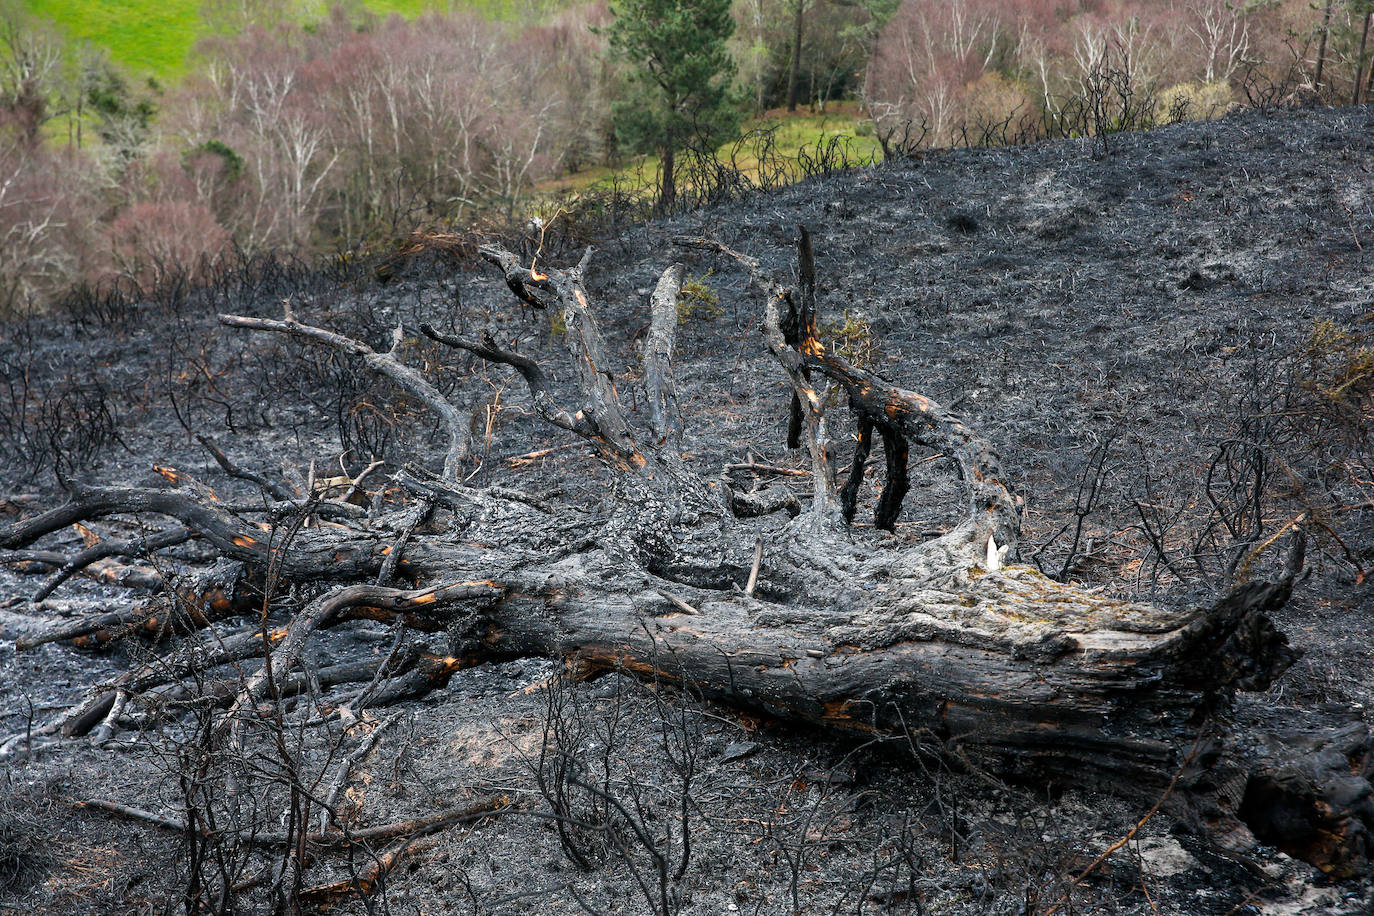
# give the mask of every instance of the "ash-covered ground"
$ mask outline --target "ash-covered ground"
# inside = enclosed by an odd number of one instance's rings
[[[787,273],[799,223],[814,233],[823,319],[851,358],[958,411],[997,447],[1027,510],[1020,558],[1059,578],[1173,605],[1220,593],[1238,576],[1272,575],[1283,558],[1283,528],[1302,513],[1310,526],[1309,571],[1277,621],[1304,656],[1269,692],[1240,699],[1239,721],[1280,708],[1358,716],[1374,695],[1371,631],[1374,511],[1366,374],[1374,290],[1365,248],[1374,244],[1374,113],[1351,110],[1246,114],[1095,141],[941,153],[830,177],[596,239],[587,282],[606,338],[632,378],[652,285],[667,263],[684,260],[697,295],[685,299],[676,367],[692,461],[714,473],[731,462],[805,467],[785,446],[787,385],[759,335],[760,296],[735,264],[673,240],[706,235]],[[385,726],[340,790],[354,832],[465,805],[500,805],[493,817],[451,824],[416,840],[369,893],[330,896],[331,911],[413,913],[1370,913],[1369,881],[1334,882],[1267,846],[1226,855],[1159,814],[1100,865],[1093,862],[1146,814],[1104,794],[1003,783],[949,761],[924,760],[902,742],[839,740],[612,676],[567,684],[549,662],[530,660],[468,670],[425,699],[368,711],[362,722],[311,721],[339,700],[326,692],[287,705],[280,728],[236,777],[241,804],[196,795],[198,717],[191,712],[106,739],[22,743],[1,763],[0,908],[53,914],[181,912],[194,874],[219,876],[238,912],[254,912],[287,854],[262,838],[284,831],[281,788],[292,781],[328,793],[346,759]],[[383,346],[396,324],[492,332],[570,380],[557,326],[518,305],[492,270],[430,256],[384,272],[344,260],[329,270],[231,274],[181,300],[121,307],[93,298],[0,334],[0,522],[59,505],[58,474],[90,483],[155,485],[154,465],[175,467],[226,498],[253,492],[221,471],[194,437],[210,435],[237,463],[303,483],[385,458],[367,489],[386,491],[386,474],[409,459],[437,466],[441,437],[425,409],[350,361],[300,343],[220,328],[219,311],[276,317],[287,299],[297,315]],[[605,484],[588,449],[538,420],[518,379],[413,338],[405,358],[473,412],[481,454],[470,481],[521,488],[584,514],[604,512]],[[0,741],[40,726],[96,684],[159,651],[133,637],[92,652],[58,642],[18,653],[13,642],[77,614],[126,606],[140,595],[76,578],[39,604],[26,600],[49,575],[0,566]],[[960,491],[946,461],[916,455],[901,529],[934,535],[960,516]],[[380,624],[332,632],[307,666],[387,651],[395,634]],[[219,815],[202,839],[78,803],[103,798],[184,821],[194,809]],[[357,849],[312,852],[300,887],[365,875],[373,860]],[[580,254],[553,222],[541,256],[572,263]],[[156,561],[167,575],[205,559],[193,543]],[[37,546],[71,553],[83,536],[70,530]],[[134,524],[96,525],[98,537],[137,535]]]

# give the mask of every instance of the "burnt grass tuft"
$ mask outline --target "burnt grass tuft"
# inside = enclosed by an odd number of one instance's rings
[[[1309,572],[1277,621],[1305,656],[1268,693],[1241,698],[1235,716],[1259,721],[1275,706],[1310,710],[1315,719],[1374,702],[1369,630],[1374,604],[1374,449],[1371,416],[1374,332],[1374,111],[1254,112],[1114,137],[1106,156],[1083,140],[940,153],[825,178],[657,222],[628,224],[597,242],[587,280],[608,344],[631,366],[658,271],[679,259],[719,297],[709,319],[683,322],[676,367],[692,459],[713,470],[728,462],[800,463],[785,447],[786,385],[762,347],[758,296],[735,265],[671,241],[707,234],[786,273],[798,223],[814,233],[823,320],[866,330],[872,369],[959,411],[996,446],[1027,508],[1021,561],[1105,591],[1182,605],[1280,568],[1285,541],[1271,538],[1300,513],[1310,522]],[[1161,816],[1078,884],[1074,880],[1144,813],[1083,789],[1016,786],[915,754],[904,742],[838,742],[611,675],[589,684],[563,682],[547,663],[526,661],[464,671],[445,690],[408,704],[357,770],[344,797],[359,829],[502,793],[511,810],[427,839],[367,897],[344,893],[330,912],[457,913],[1134,913],[1367,913],[1369,883],[1333,884],[1270,848],[1226,857]],[[586,449],[540,424],[509,372],[437,351],[414,330],[424,321],[473,336],[485,330],[561,373],[559,328],[519,306],[491,271],[433,251],[374,264],[344,259],[322,271],[266,262],[213,274],[209,286],[139,302],[88,290],[57,312],[6,327],[0,337],[0,521],[60,501],[59,475],[91,482],[150,485],[153,464],[176,466],[228,498],[257,495],[222,472],[195,439],[207,434],[237,463],[294,480],[360,470],[370,459],[438,461],[443,435],[423,408],[337,354],[218,327],[221,310],[276,317],[285,298],[299,317],[382,346],[401,322],[407,362],[475,409],[473,483],[517,486],[596,513],[605,491]],[[0,827],[0,902],[38,913],[258,912],[269,906],[254,878],[279,873],[283,854],[250,835],[281,829],[277,772],[326,782],[359,737],[304,729],[290,733],[292,754],[236,778],[246,794],[212,844],[70,803],[95,796],[181,817],[220,805],[213,767],[190,792],[184,776],[197,742],[195,714],[100,744],[71,740],[6,759]],[[63,615],[127,602],[122,591],[75,579],[39,608],[15,601],[0,609],[0,738],[79,698],[82,687],[148,657],[136,640],[96,654],[57,644],[17,653],[12,640]],[[912,454],[912,486],[898,534],[933,535],[958,517],[960,493],[942,456]],[[306,886],[363,873],[363,854],[312,859]],[[327,641],[315,666],[363,648],[386,652],[390,633]],[[31,594],[43,578],[0,567],[0,602]],[[63,784],[63,798],[41,805],[22,801],[18,785]],[[574,232],[541,258],[574,262]],[[171,570],[198,558],[189,546],[158,561]],[[57,535],[42,546],[71,551],[78,537]],[[866,489],[858,518],[870,517],[876,490]]]
[[[0,901],[12,901],[31,890],[43,878],[54,863],[49,845],[49,825],[53,816],[53,797],[10,778],[5,781],[6,798],[4,807],[0,811]]]

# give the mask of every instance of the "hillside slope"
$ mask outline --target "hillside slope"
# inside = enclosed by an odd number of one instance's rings
[[[1299,512],[1314,513],[1308,575],[1277,620],[1305,657],[1271,690],[1244,698],[1232,715],[1243,724],[1286,710],[1315,722],[1360,715],[1374,700],[1367,622],[1374,607],[1374,506],[1360,490],[1370,461],[1367,351],[1374,303],[1366,251],[1374,241],[1374,111],[1348,110],[1247,114],[1142,134],[1012,149],[949,151],[819,180],[596,239],[587,283],[618,368],[633,364],[655,277],[681,259],[703,295],[684,317],[677,369],[692,462],[713,473],[729,462],[805,467],[785,446],[787,387],[758,334],[760,298],[738,266],[673,241],[708,235],[787,274],[799,223],[815,234],[822,320],[851,353],[897,383],[953,406],[997,447],[1026,508],[1022,561],[1110,593],[1180,604],[1226,588],[1229,569],[1271,575],[1283,557],[1267,540]],[[676,912],[1048,912],[1068,894],[1079,913],[1365,913],[1370,880],[1335,884],[1265,844],[1228,856],[1161,814],[1079,887],[1072,880],[1146,813],[1072,787],[1046,794],[912,755],[904,744],[846,745],[611,677],[567,685],[541,662],[515,661],[459,673],[445,690],[373,715],[393,722],[349,785],[359,828],[503,796],[514,806],[497,818],[440,833],[385,883],[393,912],[649,912],[655,862],[618,824],[637,823],[674,850],[684,822],[692,837]],[[218,327],[215,312],[279,316],[285,298],[299,316],[383,345],[397,323],[490,332],[549,365],[555,386],[568,385],[559,328],[518,305],[493,271],[432,256],[416,257],[385,285],[358,266],[234,277],[164,308],[153,301],[122,310],[89,302],[0,337],[3,512],[27,516],[59,500],[50,465],[88,482],[154,485],[153,464],[178,468],[230,500],[257,492],[224,474],[194,440],[209,434],[240,464],[300,479],[380,454],[394,468],[415,457],[437,467],[443,439],[421,406],[313,348]],[[185,888],[189,849],[178,834],[64,801],[98,796],[161,812],[185,809],[187,732],[122,728],[111,742],[62,741],[7,759],[21,835],[35,838],[22,899],[36,914],[150,911]],[[604,482],[579,443],[539,422],[517,378],[440,354],[407,333],[401,352],[437,384],[477,406],[473,428],[491,443],[470,481],[520,488],[589,516],[603,511]],[[42,580],[31,564],[0,569],[0,741],[77,700],[83,685],[148,657],[137,639],[100,654],[57,643],[18,653],[12,644],[78,612],[128,606],[126,590],[76,579],[41,604],[26,601]],[[941,455],[912,455],[912,487],[896,536],[919,537],[944,530],[963,508]],[[606,777],[560,816],[551,792],[550,747]],[[301,771],[327,785],[361,737],[338,745],[302,727]],[[309,663],[321,670],[361,647],[380,654],[417,636],[382,628],[340,636]],[[553,226],[543,258],[571,265],[582,251]],[[572,822],[587,868],[570,863],[558,828]],[[42,546],[71,552],[82,543],[78,533],[51,536]],[[348,865],[326,857],[310,881],[342,876]],[[194,546],[169,552],[163,568],[196,562]],[[689,805],[674,808],[690,758]],[[334,911],[368,911],[355,897]]]
[[[201,11],[206,4],[199,0],[28,0],[28,7],[33,14],[53,20],[69,39],[108,50],[113,60],[127,68],[136,76],[152,76],[163,82],[179,78],[185,70],[187,54],[206,29]],[[361,5],[372,13],[382,16],[396,14],[412,17],[438,5],[434,0],[367,0]],[[303,15],[323,13],[324,4],[300,4]],[[492,8],[500,4],[485,4]]]

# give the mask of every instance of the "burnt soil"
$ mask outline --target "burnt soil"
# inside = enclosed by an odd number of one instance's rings
[[[1370,334],[1374,292],[1366,248],[1374,245],[1374,113],[1349,110],[1246,113],[1139,134],[1002,149],[947,151],[832,176],[597,238],[587,280],[607,340],[621,358],[628,392],[654,280],[669,262],[683,260],[703,297],[687,300],[676,365],[692,460],[711,473],[745,459],[804,468],[805,457],[785,449],[786,385],[759,335],[760,296],[735,265],[672,240],[706,234],[789,275],[798,224],[814,232],[823,319],[852,355],[898,383],[956,408],[996,445],[1026,508],[1021,560],[1100,590],[1180,604],[1224,591],[1234,564],[1304,508],[1320,514],[1304,578],[1277,621],[1304,656],[1267,693],[1240,698],[1238,718],[1259,720],[1276,710],[1364,710],[1374,697],[1371,637],[1374,507],[1367,422],[1323,382],[1343,357],[1329,333]],[[371,897],[339,896],[331,912],[472,913],[655,913],[659,877],[636,824],[679,865],[685,809],[691,847],[669,908],[682,913],[1048,913],[1371,913],[1368,881],[1335,882],[1268,846],[1225,855],[1160,815],[1074,888],[1072,880],[1146,812],[1080,788],[1004,784],[975,771],[914,757],[901,742],[853,743],[610,676],[568,686],[550,663],[534,659],[468,670],[426,698],[371,711],[361,724],[299,725],[333,696],[288,708],[284,729],[297,778],[326,785],[376,722],[388,723],[375,749],[354,769],[345,794],[354,830],[501,795],[510,807],[486,820],[449,827],[414,847]],[[380,454],[391,470],[410,459],[438,466],[441,438],[426,411],[344,359],[286,340],[220,328],[219,311],[277,317],[288,298],[299,317],[384,345],[396,323],[493,332],[569,380],[556,327],[518,305],[490,268],[429,254],[406,262],[341,259],[324,270],[277,268],[221,275],[206,289],[126,306],[95,297],[0,331],[0,522],[60,503],[56,471],[89,483],[158,485],[152,465],[174,466],[225,496],[253,493],[221,472],[193,437],[207,433],[238,463],[301,481]],[[0,761],[0,910],[58,914],[180,912],[188,879],[189,848],[179,833],[76,804],[99,797],[183,818],[194,715],[148,729],[42,745]],[[604,513],[605,482],[586,447],[539,422],[516,378],[408,339],[405,357],[473,413],[482,453],[471,482],[519,487],[585,513]],[[57,643],[17,653],[12,642],[75,613],[126,606],[136,595],[76,578],[41,604],[26,600],[45,578],[4,566],[0,580],[0,740],[48,720],[95,683],[147,658],[155,648],[132,638],[95,652]],[[902,527],[936,533],[959,518],[959,489],[940,456],[916,456]],[[605,791],[572,793],[570,834],[583,864],[566,855],[539,773],[553,751],[580,762]],[[264,749],[246,794],[261,801],[221,832],[282,830],[281,756]],[[331,631],[308,665],[386,651],[392,636],[381,624]],[[1238,549],[1224,522],[1244,521],[1259,453],[1262,533]],[[306,872],[305,887],[341,879],[368,861],[324,852]],[[283,854],[223,840],[241,859],[240,879],[268,872]],[[158,565],[171,572],[206,561],[195,545],[169,550]],[[1282,559],[1281,540],[1244,563],[1247,575],[1271,573]],[[542,256],[571,264],[577,247],[554,228]],[[81,535],[64,531],[37,546],[72,551]],[[132,521],[96,524],[98,536],[137,533]],[[251,886],[240,893],[240,913],[265,905]]]

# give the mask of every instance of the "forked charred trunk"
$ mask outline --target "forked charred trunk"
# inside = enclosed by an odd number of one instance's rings
[[[1301,554],[1284,582],[1247,584],[1208,607],[1181,612],[1093,595],[1015,564],[1021,512],[993,449],[953,412],[841,359],[819,338],[812,243],[802,231],[795,286],[774,279],[756,260],[705,238],[686,241],[744,263],[763,292],[765,343],[790,381],[795,433],[808,451],[812,494],[805,508],[787,488],[745,493],[698,471],[680,452],[682,424],[671,363],[681,265],[668,268],[653,294],[643,372],[647,418],[636,420],[620,399],[582,277],[591,252],[575,267],[526,266],[502,248],[481,249],[517,297],[538,309],[558,309],[578,383],[578,403],[562,403],[540,365],[489,337],[464,339],[422,327],[430,338],[518,371],[540,417],[590,443],[615,478],[617,510],[596,528],[528,493],[465,487],[455,472],[466,446],[453,405],[431,404],[452,433],[443,475],[408,467],[393,479],[413,504],[373,522],[338,508],[332,526],[278,531],[193,489],[153,490],[76,489],[69,505],[0,529],[0,547],[16,550],[68,525],[118,513],[162,514],[225,557],[212,578],[175,584],[185,630],[243,611],[241,595],[285,595],[284,584],[330,583],[280,628],[186,646],[179,656],[96,687],[85,703],[49,725],[50,733],[118,727],[129,695],[169,689],[194,658],[222,663],[266,655],[271,662],[224,697],[228,722],[253,715],[270,682],[287,683],[312,632],[357,618],[402,620],[420,632],[446,634],[447,646],[388,657],[384,671],[363,670],[390,700],[440,686],[455,669],[495,659],[535,655],[566,660],[586,674],[612,670],[683,684],[712,699],[837,731],[914,739],[924,749],[1010,777],[1095,786],[1149,804],[1163,796],[1181,817],[1233,845],[1260,836],[1340,877],[1369,870],[1373,757],[1369,730],[1359,721],[1283,739],[1234,727],[1235,693],[1265,689],[1295,657],[1267,616],[1286,601]],[[913,444],[952,458],[967,490],[966,516],[952,531],[927,543],[847,527],[857,512],[859,486],[878,435],[888,471],[873,521],[892,531],[907,490],[907,457]],[[345,350],[426,400],[443,396],[419,386],[395,357],[301,324],[288,315],[282,322],[224,316],[229,326],[289,334]],[[838,486],[825,390],[839,386],[857,423],[857,446],[845,485]],[[442,510],[447,530],[420,535],[416,525],[433,509]],[[90,635],[109,620],[82,631],[68,623],[55,638]],[[153,608],[117,619],[131,627],[160,611]],[[320,514],[328,504],[312,498],[300,515]],[[414,586],[393,589],[392,575]]]

